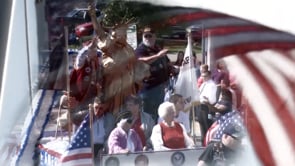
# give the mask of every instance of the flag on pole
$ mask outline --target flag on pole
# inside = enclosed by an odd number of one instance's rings
[[[188,32],[188,41],[182,65],[180,68],[180,71],[175,86],[175,93],[182,95],[185,100],[185,110],[189,109],[192,103],[192,102],[199,101],[199,92],[197,87],[197,83],[196,72],[192,54],[192,45],[191,32]]]
[[[65,166],[82,166],[80,165],[87,166],[92,166],[93,164],[93,157],[91,145],[91,136],[89,123],[90,123],[89,115],[87,115],[74,135],[66,151],[62,156],[60,159],[60,165]]]

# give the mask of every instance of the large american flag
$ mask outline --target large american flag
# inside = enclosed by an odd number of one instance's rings
[[[65,166],[92,166],[93,164],[91,142],[91,136],[89,122],[89,116],[87,115],[74,135],[65,153],[61,156],[60,161],[60,165]]]
[[[201,25],[203,32],[203,39],[207,56],[214,60],[224,58],[229,70],[236,78],[243,91],[243,96],[247,102],[246,113],[246,123],[252,144],[258,157],[263,165],[295,165],[295,132],[294,128],[295,124],[295,61],[295,39],[294,35],[255,23],[247,20],[224,14],[207,10],[202,9],[189,12],[178,10],[174,13],[170,11],[167,21],[155,21],[155,25],[162,26],[181,24],[185,26],[197,25]],[[171,2],[162,1],[163,4],[171,4]]]

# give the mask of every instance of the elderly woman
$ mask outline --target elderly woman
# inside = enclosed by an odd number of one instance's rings
[[[163,120],[163,121],[156,125],[153,129],[151,137],[151,140],[155,151],[164,150],[178,149],[185,148],[191,148],[195,145],[194,144],[193,142],[187,134],[185,127],[181,124],[175,121],[174,122],[175,112],[176,112],[174,104],[170,102],[164,102],[159,106],[158,110],[159,118],[160,116]]]
[[[138,151],[142,151],[143,148],[142,145],[140,138],[136,132],[132,129],[132,124],[133,120],[132,117],[132,113],[129,111],[122,111],[124,112],[119,112],[119,114],[117,118],[117,128],[113,129],[109,137],[108,142],[109,154],[126,153],[134,152]]]

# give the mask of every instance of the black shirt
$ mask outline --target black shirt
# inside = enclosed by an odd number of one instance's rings
[[[241,154],[241,150],[235,150],[235,151],[225,146],[220,142],[212,142],[206,147],[204,151],[199,158],[199,160],[203,160],[207,165],[212,166],[223,166],[236,165],[237,161]]]
[[[170,61],[168,57],[166,56],[164,56],[159,58],[150,64],[150,77],[147,78],[143,80],[144,88],[147,89],[154,87],[165,82],[169,79],[169,63]],[[157,54],[161,49],[160,47],[156,46],[153,48],[148,47],[141,43],[136,49],[135,51],[137,58],[144,57],[146,57]]]

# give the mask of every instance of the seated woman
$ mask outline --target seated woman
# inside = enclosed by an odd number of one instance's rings
[[[108,146],[109,154],[126,153],[134,152],[138,151],[142,151],[143,148],[142,145],[140,138],[136,132],[132,129],[131,130],[133,120],[132,117],[132,113],[129,111],[118,112],[120,113],[117,116],[117,128],[113,129],[109,137],[108,142]]]
[[[185,127],[181,124],[175,121],[174,122],[175,112],[176,112],[174,104],[170,102],[164,102],[159,106],[158,111],[159,117],[163,119],[163,121],[158,124],[154,126],[151,137],[152,144],[155,151],[164,150],[178,149],[187,148],[191,148],[195,145],[194,144],[192,140],[187,134]]]
[[[169,102],[173,103],[175,106],[175,116],[174,120],[182,124],[183,124],[186,129],[187,133],[190,133],[190,126],[189,111],[184,112],[185,103],[182,95],[175,93],[170,96]],[[162,118],[158,118],[158,123],[162,122],[163,120]]]

